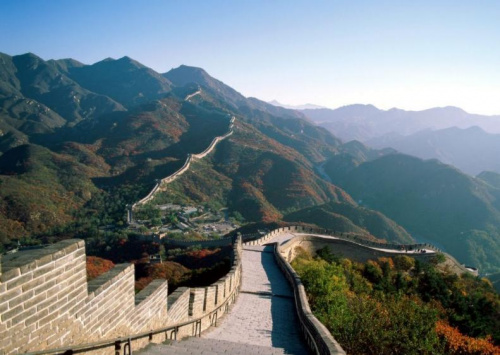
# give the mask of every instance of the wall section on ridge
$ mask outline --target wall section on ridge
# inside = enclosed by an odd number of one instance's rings
[[[133,209],[150,201],[154,198],[155,194],[160,191],[168,184],[175,180],[189,169],[191,162],[202,159],[206,156],[211,153],[218,143],[232,135],[233,133],[235,118],[236,117],[232,116],[229,127],[228,132],[222,136],[218,136],[214,138],[210,144],[203,152],[196,154],[189,154],[185,162],[181,168],[175,172],[168,176],[158,181],[150,192],[145,197],[133,204],[128,212],[127,218],[129,223],[131,223],[133,218]]]

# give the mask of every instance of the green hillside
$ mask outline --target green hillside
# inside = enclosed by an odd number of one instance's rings
[[[43,238],[46,234],[63,233],[66,237],[90,227],[88,235],[95,234],[97,226],[109,223],[123,223],[125,207],[147,193],[157,179],[165,177],[178,169],[189,154],[202,152],[215,137],[226,134],[231,116],[237,117],[234,135],[220,145],[205,164],[198,164],[205,171],[197,170],[196,166],[181,180],[175,183],[163,200],[173,197],[198,202],[217,201],[242,215],[249,221],[275,222],[288,212],[332,201],[353,203],[349,195],[339,188],[325,181],[314,173],[314,164],[336,155],[340,141],[323,129],[315,127],[298,112],[273,106],[256,99],[248,99],[200,69],[182,66],[162,75],[127,57],[118,60],[108,59],[89,66],[71,59],[45,61],[32,54],[17,56],[2,55],[0,104],[0,146],[3,152],[0,168],[4,199],[0,219],[4,227],[3,242],[14,241],[21,237]],[[21,153],[29,156],[31,171],[19,171],[17,164]],[[54,218],[44,218],[36,223],[26,216],[38,216],[38,212],[49,208]],[[67,162],[67,166],[52,163],[59,160]],[[16,213],[9,212],[14,203]],[[34,196],[30,193],[43,189]],[[190,100],[185,98],[196,93]]]
[[[380,211],[401,225],[415,237],[441,246],[464,263],[478,267],[485,273],[497,270],[500,266],[500,213],[498,209],[498,191],[480,181],[464,174],[452,167],[433,160],[426,161],[405,155],[393,154],[360,165],[352,164],[349,169],[339,168],[343,172],[331,177],[334,181],[347,190],[361,205]],[[333,161],[329,169],[336,169]]]
[[[331,202],[326,204],[308,208],[294,212],[285,216],[284,220],[290,222],[303,222],[316,225],[321,227],[343,233],[355,233],[364,235],[368,237],[373,237],[395,243],[410,243],[414,240],[409,233],[405,231],[402,227],[379,212],[351,204]]]
[[[155,182],[180,168],[188,155],[203,151],[215,137],[227,133],[231,117],[235,117],[234,134],[218,145],[214,152],[169,187],[157,200],[166,202],[177,200],[192,203],[211,203],[229,208],[230,213],[238,213],[250,222],[300,221],[363,234],[390,241],[408,241],[411,237],[405,230],[429,241],[440,243],[466,263],[491,271],[497,270],[499,190],[490,177],[474,180],[449,167],[398,156],[391,150],[372,150],[357,142],[343,143],[326,130],[307,121],[302,113],[268,104],[255,98],[247,98],[199,68],[182,66],[162,75],[129,58],[107,59],[92,65],[86,65],[71,59],[45,61],[32,54],[11,57],[1,53],[0,80],[0,177],[3,198],[0,213],[3,243],[15,242],[19,237],[41,239],[48,236],[61,237],[99,235],[98,226],[123,225],[126,206],[146,195]]]

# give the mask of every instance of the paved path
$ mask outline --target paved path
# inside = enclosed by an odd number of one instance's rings
[[[139,355],[214,355],[225,354],[228,355],[279,355],[286,354],[282,348],[272,348],[264,346],[253,345],[220,340],[193,337],[185,340],[167,345],[157,345],[149,346],[143,350],[139,351]]]
[[[293,354],[300,355],[309,353],[302,338],[294,305],[293,292],[275,261],[272,246],[248,246],[243,248],[242,261],[243,272],[241,291],[236,302],[228,314],[221,319],[218,327],[208,329],[200,338],[193,337],[167,345],[153,345],[139,352],[148,355],[188,354],[190,355],[205,354],[209,355],[216,354],[248,355],[253,354]],[[293,237],[292,234],[281,234],[271,241],[281,242]]]
[[[244,248],[242,259],[243,267],[243,275],[241,292],[234,307],[218,327],[208,331],[202,338],[228,341],[282,349],[287,354],[308,354],[306,347],[302,340],[294,305],[293,293],[291,288],[275,262],[272,247],[258,246],[250,246]]]

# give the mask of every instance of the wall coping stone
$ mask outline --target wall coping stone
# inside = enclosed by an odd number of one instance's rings
[[[280,268],[290,283],[294,291],[294,296],[295,304],[299,320],[303,327],[307,342],[311,350],[317,354],[334,354],[345,355],[345,352],[337,341],[333,337],[326,327],[313,315],[310,308],[305,289],[299,276],[287,261],[283,257],[280,252],[280,245],[275,242],[274,255]]]
[[[84,241],[79,239],[68,239],[43,248],[29,250],[29,252],[18,252],[4,255],[0,259],[1,265],[0,270],[4,271],[1,275],[0,282],[5,282],[30,271],[47,264],[64,256],[80,248],[84,248],[85,246]]]
[[[167,305],[169,310],[175,303],[176,303],[178,299],[186,293],[188,293],[190,292],[190,288],[188,287],[179,287],[167,297]]]
[[[159,291],[161,291],[162,288],[168,281],[164,279],[156,279],[152,281],[151,281],[145,288],[135,295],[135,305],[138,306],[144,301],[148,299],[148,297],[153,296]]]
[[[90,281],[87,282],[89,295],[93,295],[95,296],[99,294],[103,291],[110,285],[112,284],[115,279],[125,274],[126,272],[133,271],[134,266],[131,264],[122,263],[124,264],[116,264],[112,269]]]

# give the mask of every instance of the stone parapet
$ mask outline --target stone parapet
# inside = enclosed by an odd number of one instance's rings
[[[133,218],[133,211],[137,206],[142,205],[152,200],[157,192],[160,191],[161,187],[172,182],[188,170],[192,161],[201,159],[210,154],[218,143],[232,135],[234,126],[235,117],[232,116],[230,123],[228,132],[222,136],[215,137],[207,148],[203,152],[196,154],[189,154],[186,160],[181,168],[172,174],[158,181],[150,192],[145,197],[133,204],[127,212],[128,223],[131,223]]]
[[[284,234],[297,234],[290,239],[280,243],[275,243],[274,254],[278,265],[293,288],[295,305],[303,334],[312,353],[317,354],[345,354],[344,350],[339,345],[325,326],[312,314],[305,289],[299,277],[290,264],[296,255],[296,246],[314,253],[319,249],[328,246],[333,251],[358,261],[364,261],[380,257],[389,257],[397,255],[408,255],[426,262],[433,258],[440,250],[429,244],[411,244],[407,245],[379,243],[368,241],[353,234],[337,233],[323,229],[299,226],[290,226],[276,229],[259,238],[243,243],[244,246],[262,245]],[[465,272],[468,271],[450,256],[446,255],[449,261],[457,264],[458,270]],[[418,249],[427,249],[427,253],[408,253],[407,249],[413,251]]]
[[[275,244],[274,253],[277,263],[292,287],[293,288],[295,305],[297,312],[303,335],[310,350],[315,354],[327,355],[334,354],[346,354],[342,348],[327,329],[312,313],[309,305],[304,287],[298,275],[288,262],[281,255],[279,244]]]
[[[0,354],[9,354],[39,351],[43,353],[65,352],[46,350],[56,348],[77,349],[81,352],[88,351],[97,354],[114,354],[116,344],[124,342],[123,337],[130,338],[128,345],[137,349],[151,342],[160,342],[168,338],[179,338],[195,335],[215,324],[218,318],[225,313],[236,299],[241,281],[241,238],[236,238],[231,269],[228,274],[210,286],[198,288],[180,288],[168,297],[168,282],[164,280],[154,280],[144,289],[136,295],[134,289],[134,266],[129,264],[117,264],[113,269],[87,283],[85,246],[82,240],[66,240],[43,249],[33,250],[6,255],[2,259],[2,270],[0,288]],[[156,330],[165,328],[169,328],[170,332]]]

